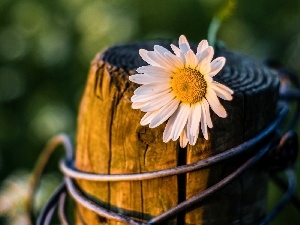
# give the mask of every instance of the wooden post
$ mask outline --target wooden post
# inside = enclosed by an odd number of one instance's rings
[[[198,161],[227,150],[245,141],[253,136],[273,119],[275,115],[279,82],[278,77],[260,63],[251,58],[217,48],[215,57],[223,55],[228,60],[221,73],[214,78],[235,90],[233,102],[222,102],[228,113],[228,118],[222,119],[212,114],[214,128],[209,130],[209,141],[200,137],[195,146],[189,146],[185,149],[181,149],[178,142],[163,143],[162,136],[165,124],[153,129],[140,125],[140,120],[143,115],[139,110],[132,110],[130,99],[137,85],[128,80],[129,75],[135,73],[136,68],[145,64],[137,53],[140,48],[153,50],[154,44],[159,44],[169,49],[170,42],[144,42],[112,47],[98,55],[92,63],[83,97],[80,106],[76,144],[76,155],[75,164],[78,169],[88,172],[107,174],[114,174],[147,172],[170,168]],[[95,199],[97,203],[106,208],[124,215],[130,216],[140,221],[146,221],[174,206],[186,199],[201,192],[217,182],[238,167],[244,160],[241,156],[228,161],[220,163],[210,168],[181,175],[141,181],[117,182],[93,182],[76,180],[83,192]],[[252,224],[265,214],[265,208],[267,177],[266,171],[254,168],[232,183],[217,194],[194,207],[180,214],[174,219],[162,224],[196,224],[207,225]],[[77,204],[76,215],[76,224],[106,224],[113,225],[121,223],[103,218]]]

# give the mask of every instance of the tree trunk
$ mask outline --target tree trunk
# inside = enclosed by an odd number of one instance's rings
[[[76,144],[76,167],[80,170],[88,172],[107,174],[127,174],[154,171],[192,163],[220,153],[240,144],[253,136],[273,119],[275,115],[279,82],[278,77],[260,63],[246,56],[217,48],[215,57],[220,56],[226,56],[226,64],[222,71],[215,79],[235,90],[233,101],[221,101],[228,113],[228,118],[222,119],[211,112],[214,128],[209,130],[209,140],[199,137],[196,145],[181,149],[178,142],[163,143],[162,138],[165,123],[154,129],[140,125],[140,120],[143,115],[142,111],[132,109],[130,99],[138,85],[129,81],[128,76],[135,73],[136,68],[145,64],[137,53],[140,48],[152,50],[155,43],[169,48],[170,42],[144,42],[112,47],[98,55],[92,63],[84,93],[80,106]],[[244,157],[240,156],[209,168],[181,175],[140,181],[104,182],[97,182],[76,180],[83,192],[95,199],[98,204],[115,212],[132,217],[139,221],[147,221],[192,196],[200,193],[230,173],[244,162]],[[253,168],[213,196],[163,224],[197,224],[202,225],[253,224],[265,214],[265,206],[267,182],[267,172],[260,168]],[[77,204],[76,224],[106,224],[113,225],[121,223],[103,218]]]

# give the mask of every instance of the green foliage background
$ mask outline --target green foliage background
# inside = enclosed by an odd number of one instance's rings
[[[84,86],[90,62],[96,53],[111,45],[126,42],[155,38],[166,38],[177,39],[180,34],[185,34],[189,40],[196,42],[207,37],[207,30],[212,17],[224,2],[223,0],[150,0],[144,1],[128,0],[0,0],[0,181],[18,169],[32,169],[35,162],[42,148],[50,137],[60,132],[64,132],[74,137],[76,130],[76,120],[78,107]],[[217,38],[223,41],[229,49],[236,50],[263,60],[269,58],[276,59],[300,75],[300,1],[296,0],[255,0],[251,1],[240,0],[237,5],[235,14],[223,24]],[[300,223],[300,214],[290,205],[270,225],[290,225]],[[270,204],[276,202],[281,192],[271,185],[270,190]],[[57,161],[50,165],[50,170],[56,168]],[[298,178],[300,174],[298,161]]]

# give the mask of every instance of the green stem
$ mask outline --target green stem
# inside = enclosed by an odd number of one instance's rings
[[[221,21],[217,18],[215,16],[212,20],[208,29],[208,41],[211,46],[215,46],[216,39],[217,33],[221,25]]]

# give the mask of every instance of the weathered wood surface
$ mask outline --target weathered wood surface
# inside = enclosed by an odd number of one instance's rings
[[[92,63],[80,107],[76,143],[76,167],[83,171],[108,174],[136,173],[160,170],[194,162],[222,152],[243,142],[251,137],[268,124],[275,114],[279,81],[276,75],[258,62],[248,57],[223,50],[216,50],[216,57],[221,55],[226,57],[227,62],[221,73],[214,78],[218,81],[223,83],[235,91],[234,98],[231,102],[222,102],[228,113],[228,117],[224,120],[211,113],[215,128],[209,130],[209,142],[200,136],[195,146],[189,146],[185,149],[181,149],[178,142],[162,143],[162,135],[165,124],[153,129],[141,126],[139,122],[143,114],[140,110],[132,110],[130,99],[137,85],[128,80],[128,76],[133,73],[136,68],[145,64],[137,53],[141,47],[153,51],[153,45],[158,44],[168,47],[170,42],[146,42],[112,47],[98,55]],[[241,157],[215,165],[210,168],[181,175],[142,181],[118,182],[90,182],[81,180],[77,181],[82,190],[106,208],[141,221],[146,221],[174,206],[185,199],[201,192],[217,182],[239,166],[245,160]],[[200,224],[204,225],[252,224],[265,214],[266,187],[267,183],[266,172],[260,169],[252,169],[214,196],[181,214],[172,220],[162,224]],[[76,217],[76,224],[106,224],[113,225],[121,223],[101,218],[94,213],[77,204]]]

